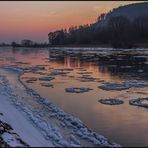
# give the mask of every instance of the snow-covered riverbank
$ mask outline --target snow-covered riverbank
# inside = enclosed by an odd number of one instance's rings
[[[10,86],[7,77],[1,75],[0,80],[0,98],[2,103],[0,105],[0,112],[4,114],[5,120],[11,125],[14,130],[21,138],[25,142],[29,145],[32,146],[87,146],[119,146],[119,145],[112,143],[109,142],[108,139],[92,131],[85,126],[79,119],[74,117],[69,114],[66,113],[55,105],[43,98],[36,92],[34,90],[30,89],[25,86],[28,93],[32,94],[33,98],[34,96],[38,102],[44,105],[45,109],[47,109],[51,111],[50,115],[55,118],[50,118],[50,120],[57,120],[61,126],[53,125],[49,123],[53,123],[53,121],[48,122],[44,121],[41,117],[42,112],[38,111],[37,110],[33,112],[30,110],[20,102],[17,99],[18,96],[13,91]],[[65,134],[64,136],[62,132],[65,127],[67,132],[70,132],[68,138],[65,139]],[[12,69],[18,72],[22,72],[21,70],[14,68],[10,68],[12,71]],[[9,69],[8,66],[7,69]]]
[[[17,108],[13,105],[12,100],[15,96],[11,90],[6,84],[6,77],[4,76],[0,76],[0,113],[4,114],[2,115],[4,116],[0,116],[0,120],[4,121],[12,126],[13,130],[13,132],[17,133],[23,141],[27,143],[30,146],[34,146],[32,147],[39,146],[53,146],[51,141],[47,141],[42,135],[39,130],[34,127]],[[13,141],[13,143],[10,139],[10,135],[6,136],[6,134],[5,133],[5,137],[3,137],[10,146],[25,146],[18,143]]]

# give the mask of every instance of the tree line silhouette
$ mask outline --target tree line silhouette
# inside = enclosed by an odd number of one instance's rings
[[[105,14],[101,14],[98,18],[98,22],[94,24],[84,25],[72,27],[68,28],[70,29],[65,29],[57,30],[54,32],[50,32],[48,35],[49,40],[49,44],[54,45],[58,45],[79,44],[110,44],[115,48],[130,48],[135,47],[136,43],[146,42],[148,38],[148,16],[140,16],[131,21],[130,19],[125,16],[116,16],[112,17],[108,20],[106,25],[103,25],[96,27],[96,24],[99,24],[104,18]]]
[[[50,45],[47,43],[39,43],[31,41],[32,40],[24,39],[26,40],[22,40],[21,43],[17,43],[13,41],[11,44],[12,47],[31,47],[35,48],[40,47],[47,47]]]

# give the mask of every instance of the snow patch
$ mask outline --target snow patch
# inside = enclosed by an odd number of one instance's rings
[[[11,147],[25,147],[25,145],[20,143],[20,141],[18,135],[17,135],[14,133],[5,133],[1,135],[1,136],[6,143]]]

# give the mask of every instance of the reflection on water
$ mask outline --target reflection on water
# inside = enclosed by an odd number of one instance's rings
[[[124,146],[147,146],[148,144],[147,137],[148,139],[148,109],[132,106],[128,104],[129,99],[140,97],[147,97],[148,88],[132,88],[128,90],[118,91],[108,91],[102,90],[98,88],[103,82],[119,82],[134,79],[148,80],[147,73],[148,75],[148,51],[133,51],[129,52],[105,51],[75,51],[71,50],[67,51],[61,50],[37,49],[9,49],[0,49],[0,65],[12,65],[24,67],[38,65],[44,65],[46,70],[40,70],[39,73],[34,73],[30,72],[26,73],[22,76],[22,80],[28,85],[39,91],[41,95],[43,95],[66,111],[80,118],[87,126],[95,131]],[[50,75],[53,71],[59,69],[63,69],[63,71],[68,71],[67,74],[60,75],[54,75],[55,79],[49,82],[51,84],[55,87],[45,87],[41,85],[41,81],[36,81],[32,83],[26,83],[25,78],[26,77],[30,78],[34,77],[38,78],[43,77],[42,73],[46,75]],[[124,101],[124,105],[114,106],[104,105],[99,103],[98,100],[102,98],[118,98]],[[94,90],[84,93],[77,94],[65,92],[65,88],[69,88],[70,87],[86,87],[91,88]],[[82,77],[91,77],[95,78],[95,81],[85,82],[80,81]],[[68,70],[69,67],[72,70]]]

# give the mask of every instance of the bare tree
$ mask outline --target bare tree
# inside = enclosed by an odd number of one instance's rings
[[[139,39],[143,39],[141,40],[146,39],[148,38],[148,16],[139,16],[141,17],[137,17],[133,22],[133,26],[135,34],[138,40]]]
[[[115,17],[111,17],[109,21],[108,22],[108,28],[110,28],[111,34],[111,44],[116,48],[120,47],[123,48],[130,48],[131,46],[131,36],[129,32],[130,30],[130,22],[128,18],[124,16],[117,16]]]

